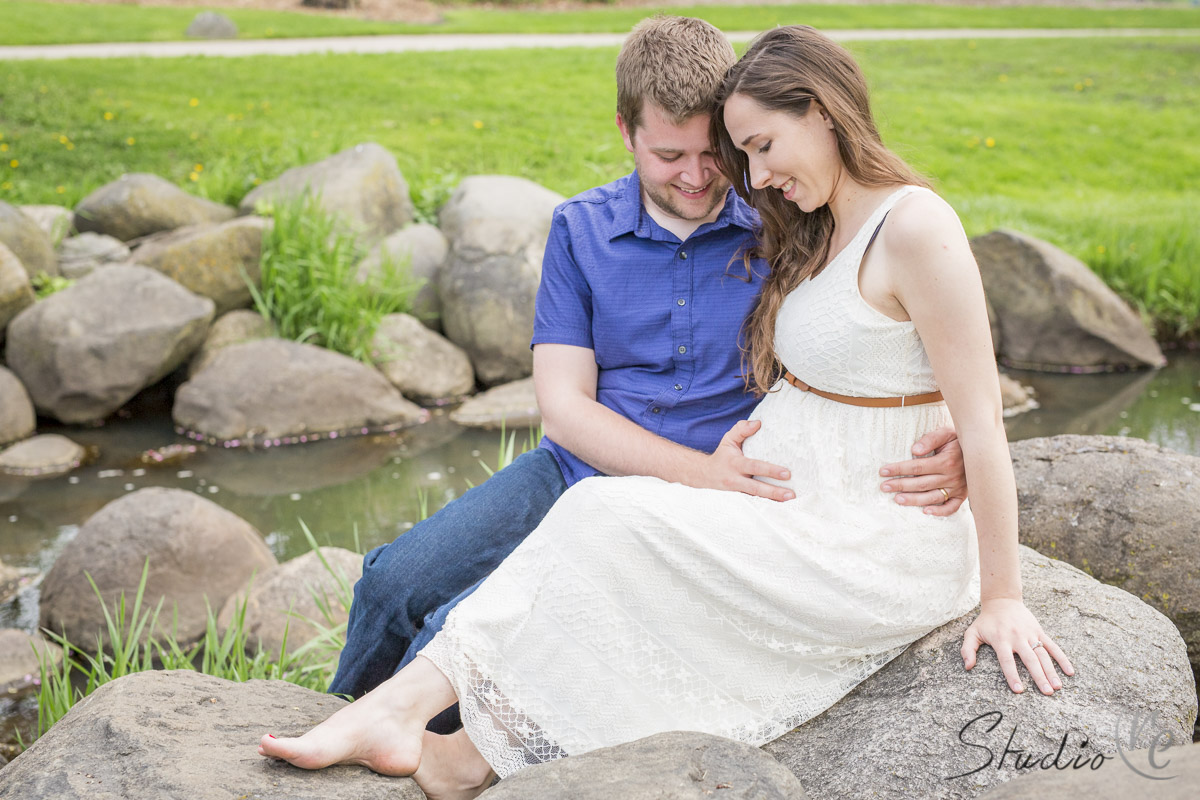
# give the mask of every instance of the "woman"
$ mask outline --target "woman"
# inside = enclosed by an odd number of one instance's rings
[[[1014,655],[1046,695],[1061,687],[1052,659],[1071,675],[1071,665],[1022,603],[1017,556],[1016,499],[981,283],[955,214],[882,144],[871,118],[865,82],[849,54],[810,28],[790,27],[760,36],[727,78],[711,130],[722,169],[763,218],[762,250],[773,270],[749,324],[748,380],[767,395],[752,415],[765,423],[745,454],[790,467],[796,499],[785,503],[642,478],[590,478],[570,488],[532,535],[450,616],[444,629],[411,665],[298,740],[264,739],[259,752],[310,768],[351,761],[388,774],[412,775],[431,798],[473,798],[492,780],[528,765],[669,730],[690,728],[762,745],[819,713],[929,630],[982,605],[963,642],[964,665],[971,669],[980,643],[992,645],[1013,692],[1021,691]],[[952,416],[962,444],[974,510],[939,519],[895,504],[876,490],[875,465],[896,460],[919,435],[947,424]],[[424,732],[426,720],[458,700],[465,729],[447,738]]]

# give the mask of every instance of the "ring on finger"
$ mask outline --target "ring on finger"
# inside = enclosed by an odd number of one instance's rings
[[[1036,640],[1031,646],[1032,649],[1044,648],[1045,646],[1040,640]]]
[[[944,488],[939,487],[939,491],[943,494],[944,499],[943,502],[947,502],[950,498],[948,491]]]

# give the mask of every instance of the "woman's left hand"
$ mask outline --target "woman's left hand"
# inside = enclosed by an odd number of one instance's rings
[[[1036,619],[1019,599],[998,598],[982,602],[981,612],[965,632],[961,652],[965,668],[969,670],[975,666],[978,647],[986,643],[995,651],[1002,671],[1011,689],[1018,694],[1024,691],[1017,670],[1014,654],[1020,657],[1034,682],[1043,694],[1050,695],[1063,686],[1053,664],[1057,662],[1065,675],[1074,675],[1074,669],[1066,655],[1045,633]]]

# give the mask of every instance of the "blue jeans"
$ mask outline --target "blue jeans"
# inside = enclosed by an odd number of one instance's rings
[[[526,453],[389,544],[375,548],[364,557],[363,575],[355,586],[345,645],[329,691],[357,698],[379,685],[411,660],[441,628],[450,610],[473,590],[537,526],[567,485],[551,452],[538,447]],[[457,723],[457,713],[437,717],[429,729],[439,732]]]

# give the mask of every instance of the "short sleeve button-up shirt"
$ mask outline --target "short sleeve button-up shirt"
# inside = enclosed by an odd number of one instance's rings
[[[685,242],[656,223],[642,205],[637,172],[572,198],[556,209],[546,249],[536,305],[533,343],[565,344],[593,349],[598,367],[597,401],[648,430],[690,448],[711,453],[732,424],[748,415],[755,401],[744,389],[738,344],[744,321],[758,295],[767,268],[760,259],[745,261],[743,255],[754,245],[755,213],[730,189],[717,220],[699,227]],[[599,472],[547,437],[541,442],[556,458],[569,485]]]

